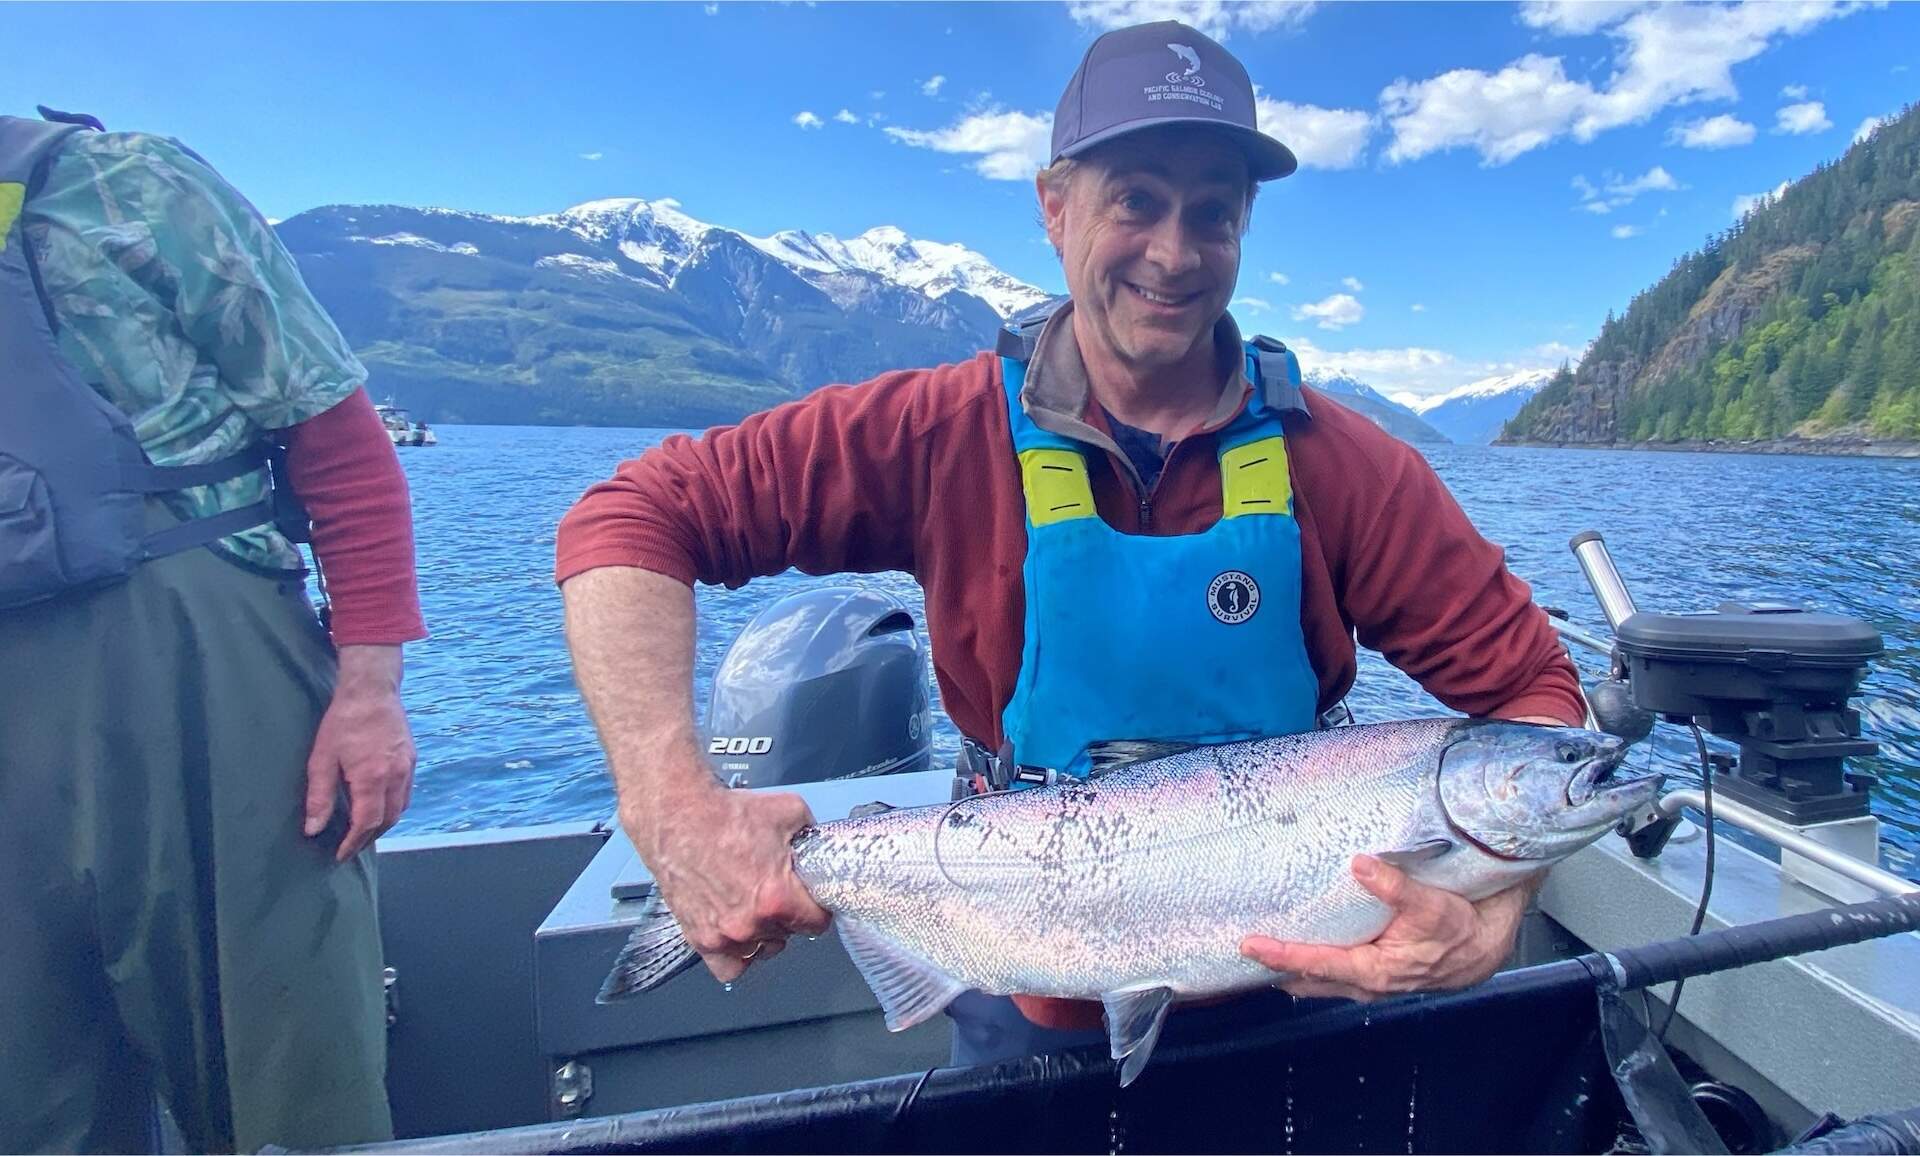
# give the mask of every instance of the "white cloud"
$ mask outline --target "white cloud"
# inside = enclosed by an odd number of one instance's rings
[[[1610,178],[1606,190],[1609,196],[1632,198],[1646,191],[1676,191],[1683,187],[1661,166],[1656,165],[1640,177],[1630,181],[1620,181]]]
[[[1106,30],[1168,19],[1179,20],[1220,41],[1226,41],[1233,30],[1254,33],[1303,23],[1316,6],[1315,0],[1070,0],[1067,7],[1072,18],[1083,26]]]
[[[1303,370],[1319,370],[1350,375],[1385,392],[1407,389],[1423,389],[1436,380],[1444,380],[1447,388],[1475,378],[1461,376],[1453,368],[1457,360],[1450,354],[1437,350],[1419,347],[1335,351],[1323,350],[1306,338],[1288,335],[1285,342],[1298,358]]]
[[[1364,290],[1364,285],[1360,280],[1351,276],[1342,279],[1342,285],[1346,288],[1353,292],[1360,292]]]
[[[1595,214],[1605,214],[1629,204],[1643,193],[1651,191],[1677,191],[1685,188],[1664,167],[1656,165],[1639,177],[1629,180],[1614,172],[1603,173],[1603,187],[1597,187],[1582,175],[1576,175],[1572,180],[1572,186],[1581,196],[1580,208]]]
[[[979,159],[971,164],[975,171],[992,180],[1027,180],[1046,164],[1051,154],[1051,113],[1034,115],[1016,111],[989,110],[969,115],[943,129],[926,131],[892,127],[883,129],[888,135],[905,144],[947,153],[976,155]]]
[[[1417,313],[1425,312],[1427,307],[1422,303],[1415,303],[1410,306],[1411,311]]]
[[[1335,331],[1360,321],[1364,316],[1365,309],[1360,302],[1349,294],[1335,294],[1319,302],[1295,307],[1292,312],[1293,320],[1315,320],[1319,328]]]
[[[1392,397],[1399,392],[1428,397],[1488,377],[1529,370],[1556,369],[1563,360],[1577,360],[1578,353],[1569,354],[1569,347],[1554,342],[1495,360],[1463,360],[1443,350],[1419,347],[1333,351],[1320,348],[1308,337],[1278,333],[1300,360],[1303,370],[1346,373]]]
[[[1639,235],[1642,231],[1641,227],[1625,224],[1614,226],[1610,233],[1614,239],[1627,239]]]
[[[713,2],[704,4],[703,9],[706,15],[711,16],[717,15],[720,11],[720,7],[719,3]]]
[[[597,161],[603,159],[604,153],[599,151],[579,154],[580,159],[591,161]]]
[[[281,223],[283,219],[272,217],[265,218],[266,222],[269,226],[276,226]]]
[[[1832,122],[1827,116],[1822,102],[1812,101],[1781,107],[1776,114],[1776,132],[1797,135],[1802,135],[1824,131],[1832,127]]]
[[[1529,0],[1521,6],[1520,18],[1526,25],[1568,35],[1588,35],[1617,22],[1635,11],[1648,6],[1647,0]]]
[[[817,129],[823,126],[824,121],[811,111],[802,111],[793,118],[793,123],[803,129]]]
[[[1804,100],[1808,93],[1808,88],[1804,85],[1790,85],[1782,88],[1780,95],[1784,98],[1794,100]]]
[[[1386,157],[1396,163],[1461,146],[1477,149],[1484,165],[1497,166],[1567,135],[1583,143],[1610,129],[1646,121],[1669,106],[1737,98],[1731,67],[1764,53],[1777,38],[1795,35],[1855,8],[1820,0],[1789,4],[1752,0],[1738,4],[1632,6],[1548,4],[1523,9],[1522,17],[1529,25],[1569,35],[1603,31],[1618,44],[1604,87],[1567,77],[1562,58],[1530,53],[1496,72],[1460,68],[1423,81],[1397,80],[1381,92],[1382,107],[1394,136]]]
[[[1267,300],[1258,297],[1248,296],[1235,297],[1230,304],[1230,307],[1243,307],[1256,312],[1265,312],[1271,310],[1272,306]]]
[[[874,90],[869,93],[870,100],[877,102],[885,98],[886,94],[885,90]]]
[[[1668,143],[1696,149],[1721,149],[1746,145],[1752,142],[1756,135],[1755,126],[1726,113],[1709,118],[1704,118],[1673,126],[1667,137]]]
[[[859,118],[848,109],[842,108],[835,115],[833,119],[838,122],[846,124],[855,124],[859,123]]]
[[[946,81],[946,77],[942,75],[936,75],[922,83],[921,88],[922,93],[927,96],[937,96]]]
[[[1760,193],[1737,196],[1732,203],[1732,217],[1736,222],[1764,202],[1776,199],[1782,195],[1790,185],[1790,181],[1784,180],[1773,189]]]
[[[1271,272],[1269,275],[1269,280],[1274,283],[1280,285],[1286,285],[1290,283],[1290,278],[1285,274],[1281,272]]]
[[[1529,351],[1533,357],[1556,362],[1562,360],[1576,361],[1583,356],[1583,351],[1557,341],[1551,341],[1535,347]]]
[[[1381,107],[1394,136],[1385,156],[1392,162],[1405,162],[1457,147],[1470,146],[1479,151],[1486,166],[1503,164],[1554,139],[1566,131],[1595,94],[1587,85],[1567,80],[1560,60],[1531,54],[1493,74],[1461,68],[1421,82],[1397,80],[1381,92]]]
[[[1256,119],[1260,129],[1286,144],[1295,155],[1301,167],[1338,170],[1358,166],[1374,130],[1375,119],[1371,113],[1352,109],[1332,109],[1281,101],[1259,94],[1256,86]]]
[[[1862,121],[1852,138],[1852,143],[1860,143],[1872,135],[1879,128],[1892,118],[1885,116],[1869,116]]]
[[[1051,112],[1028,114],[990,106],[975,109],[943,130],[919,130],[889,127],[884,131],[905,143],[945,152],[982,154],[973,167],[983,175],[996,179],[1023,180],[1045,165],[1051,154]],[[1261,97],[1256,101],[1260,125],[1290,145],[1303,168],[1349,168],[1359,163],[1371,130],[1372,118],[1364,112],[1290,104]]]

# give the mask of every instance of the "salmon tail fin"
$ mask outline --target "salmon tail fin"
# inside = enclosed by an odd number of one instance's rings
[[[889,1030],[897,1033],[941,1013],[952,1000],[968,989],[966,984],[945,973],[916,954],[886,938],[873,926],[839,915],[834,919],[846,950],[879,1001]]]
[[[627,942],[618,955],[595,1000],[596,1004],[604,1004],[658,987],[699,961],[699,956],[686,940],[671,912],[656,890],[649,897]]]

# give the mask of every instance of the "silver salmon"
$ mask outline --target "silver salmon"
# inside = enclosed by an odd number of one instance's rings
[[[1355,946],[1377,937],[1393,912],[1351,878],[1350,860],[1362,852],[1394,864],[1419,881],[1475,900],[1505,889],[1596,840],[1656,795],[1661,777],[1618,774],[1627,744],[1604,732],[1445,717],[1356,726],[1270,739],[1194,747],[1138,742],[1100,744],[1089,778],[924,807],[888,809],[804,828],[791,840],[796,873],[818,903],[831,912],[848,953],[872,987],[891,1030],[903,1030],[937,1014],[964,990],[1101,1000],[1123,1085],[1139,1075],[1174,999],[1218,995],[1272,985],[1277,974],[1240,954],[1239,945],[1251,933],[1297,942]],[[601,1002],[657,986],[696,960],[665,907],[656,901],[631,937],[602,990]]]

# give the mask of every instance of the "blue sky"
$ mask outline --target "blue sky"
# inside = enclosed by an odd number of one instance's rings
[[[1036,224],[1030,180],[1060,88],[1102,27],[1176,13],[1226,41],[1261,88],[1263,124],[1302,155],[1301,172],[1262,191],[1244,253],[1236,317],[1301,348],[1305,364],[1345,368],[1386,390],[1431,391],[1578,353],[1605,317],[1732,217],[1737,198],[1767,191],[1842,153],[1865,119],[1893,112],[1920,92],[1920,6],[1547,4],[1107,3],[1104,4],[184,5],[9,5],[9,42],[36,46],[0,70],[0,109],[29,113],[36,102],[94,112],[112,127],[166,132],[192,143],[273,218],[327,203],[385,202],[534,215],[605,196],[674,197],[692,217],[762,235],[791,227],[849,237],[881,223],[978,250],[1012,274],[1053,289],[1062,281]]]

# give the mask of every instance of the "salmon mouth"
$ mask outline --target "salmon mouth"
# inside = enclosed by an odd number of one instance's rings
[[[1616,803],[1644,793],[1649,796],[1656,793],[1665,777],[1663,773],[1653,771],[1638,773],[1624,770],[1621,765],[1626,753],[1624,748],[1589,759],[1569,780],[1565,798],[1570,806],[1579,807],[1599,802]]]

